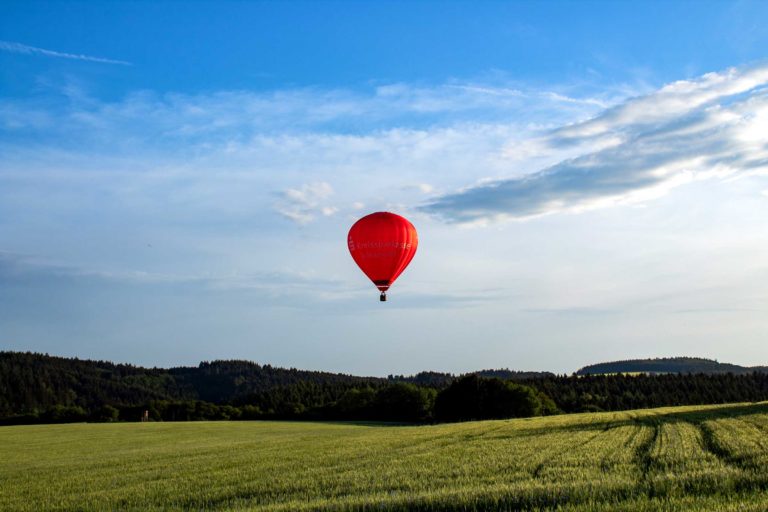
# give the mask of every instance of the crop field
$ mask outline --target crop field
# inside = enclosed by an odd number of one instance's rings
[[[342,423],[234,422],[87,424],[0,427],[0,510],[254,510],[277,511],[310,510],[549,510],[578,511],[711,510],[758,511],[768,510],[768,403],[670,408],[426,426],[371,425]]]

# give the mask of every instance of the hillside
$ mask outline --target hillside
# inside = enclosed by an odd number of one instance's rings
[[[703,358],[683,357],[639,359],[599,363],[583,367],[574,373],[578,375],[587,375],[629,373],[663,374],[668,373],[713,374],[745,374],[757,371],[766,372],[766,367],[745,367],[728,363],[721,363],[717,361]]]
[[[573,512],[644,511],[763,511],[768,509],[766,465],[768,461],[768,404],[735,404],[724,406],[682,407],[626,412],[553,416],[533,419],[472,422],[416,427],[342,423],[280,422],[123,423],[8,427],[0,428],[0,511],[73,510],[137,510],[392,511],[460,511],[567,510]]]

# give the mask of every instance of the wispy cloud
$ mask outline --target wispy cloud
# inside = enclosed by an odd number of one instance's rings
[[[51,57],[68,59],[86,61],[100,63],[130,66],[133,64],[126,61],[99,57],[82,54],[75,54],[62,52],[31,46],[16,42],[4,41],[0,41],[0,50],[13,53],[32,55],[41,55]]]
[[[161,94],[145,91],[133,93],[116,102],[105,102],[79,94],[72,98],[71,94],[58,95],[59,101],[50,98],[44,102],[7,100],[0,104],[0,125],[10,129],[37,127],[24,119],[56,119],[44,126],[47,135],[64,134],[79,141],[86,135],[114,139],[129,138],[154,143],[174,140],[188,144],[203,141],[209,144],[249,141],[254,136],[278,137],[287,134],[373,135],[384,130],[433,131],[463,125],[470,128],[480,125],[514,127],[516,132],[545,124],[550,127],[594,116],[606,103],[615,104],[617,100],[591,99],[587,97],[579,101],[563,101],[561,93],[543,94],[537,91],[516,91],[513,95],[503,85],[483,86],[436,85],[431,87],[419,87],[403,84],[394,84],[365,90],[298,88],[262,92],[245,90],[225,91],[195,95],[173,93]],[[621,93],[607,92],[606,96],[622,98]]]
[[[330,184],[323,182],[306,184],[299,188],[290,188],[282,192],[282,201],[277,206],[278,213],[291,220],[299,224],[305,224],[314,220],[317,215],[330,216],[334,214],[338,211],[337,207],[330,205],[327,201],[334,192]]]
[[[233,91],[202,95],[136,93],[116,102],[62,100],[58,103],[8,100],[0,103],[0,130],[5,131],[6,170],[0,177],[19,179],[46,154],[58,163],[67,155],[74,173],[90,173],[94,154],[107,154],[111,160],[125,159],[125,163],[101,165],[112,169],[108,186],[120,194],[130,191],[132,202],[143,185],[157,193],[158,185],[174,189],[173,198],[207,210],[252,216],[257,203],[243,193],[244,187],[282,193],[272,210],[300,224],[335,215],[340,204],[364,203],[375,208],[377,198],[385,197],[411,207],[423,200],[415,191],[438,196],[420,209],[453,222],[468,223],[535,216],[562,211],[579,211],[655,198],[682,184],[707,178],[739,176],[764,170],[768,156],[766,148],[768,66],[706,74],[698,79],[672,83],[649,94],[615,103],[616,94],[607,91],[594,97],[566,94],[567,88],[541,92],[506,85],[452,84],[421,88],[398,83],[366,91],[299,89],[267,92]],[[348,185],[365,171],[365,187]],[[448,194],[441,193],[474,181],[476,185]],[[331,192],[314,186],[322,183],[339,186]],[[118,177],[119,167],[131,169]],[[151,165],[152,175],[141,171]],[[334,192],[334,205],[327,198]]]
[[[670,189],[695,180],[732,177],[765,172],[768,168],[768,143],[765,135],[768,121],[768,66],[749,69],[730,69],[721,73],[711,73],[694,80],[676,82],[647,95],[629,100],[589,120],[555,129],[532,143],[540,152],[571,147],[582,148],[582,153],[539,171],[510,179],[495,180],[438,197],[421,209],[452,222],[479,223],[514,218],[523,218],[565,211],[578,211],[652,199],[667,193]]]
[[[58,206],[83,208],[82,187],[103,191],[93,203],[113,199],[97,208],[124,208],[115,215],[160,214],[168,221],[187,222],[192,215],[202,224],[214,223],[244,226],[243,220],[276,213],[299,224],[359,213],[360,207],[341,207],[361,203],[370,208],[387,208],[389,203],[413,206],[436,191],[451,190],[473,179],[501,175],[508,158],[503,153],[505,143],[538,132],[542,121],[586,119],[599,110],[589,103],[563,109],[562,102],[523,89],[513,94],[503,85],[461,88],[457,84],[416,87],[398,84],[362,90],[291,89],[272,91],[225,91],[197,95],[136,92],[118,101],[103,101],[89,96],[87,90],[19,100],[10,98],[0,101],[0,149],[6,156],[0,175],[0,203],[26,208],[38,203],[41,212]],[[316,184],[333,184],[332,199],[328,190]],[[61,204],[45,199],[52,194],[62,199]],[[545,162],[555,162],[553,151]],[[20,198],[22,191],[29,193],[23,202]]]

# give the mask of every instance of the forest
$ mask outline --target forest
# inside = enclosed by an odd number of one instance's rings
[[[689,373],[578,375],[567,376],[543,372],[516,372],[508,370],[484,370],[459,376],[435,372],[425,372],[412,376],[391,375],[386,378],[368,377],[280,368],[244,361],[224,361],[202,362],[199,366],[162,369],[58,357],[32,353],[0,352],[0,424],[11,424],[79,422],[139,421],[147,411],[149,420],[160,421],[263,419],[382,421],[416,423],[431,423],[500,418],[523,417],[563,413],[629,410],[652,407],[762,401],[768,399],[768,374],[757,371],[749,373]]]

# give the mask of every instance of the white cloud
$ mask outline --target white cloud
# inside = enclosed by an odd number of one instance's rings
[[[280,214],[289,219],[300,224],[306,224],[314,220],[316,215],[330,216],[334,214],[339,210],[335,207],[325,203],[334,192],[330,184],[323,182],[306,184],[296,189],[289,188],[282,193],[283,197],[283,201],[277,205],[276,209]]]
[[[420,184],[407,185],[401,188],[405,191],[412,190],[416,190],[423,194],[429,194],[435,191],[435,187],[428,183],[418,183]]]
[[[418,185],[418,189],[423,193],[428,194],[432,192],[433,192],[434,188],[431,184],[423,183]]]
[[[41,55],[58,58],[87,61],[100,63],[124,65],[128,66],[133,65],[129,62],[120,60],[92,56],[81,54],[74,54],[45,49],[27,45],[18,42],[0,41],[0,50],[13,53],[33,55]]]
[[[329,206],[325,206],[327,207],[322,207],[320,211],[325,216],[331,216],[338,212],[339,209],[335,207]]]
[[[768,67],[756,67],[748,69],[740,69],[732,68],[720,73],[708,73],[695,80],[682,80],[671,83],[650,94],[630,99],[623,103],[608,109],[598,116],[588,121],[564,127],[556,131],[553,138],[553,143],[565,143],[572,139],[576,141],[607,134],[624,133],[628,130],[636,130],[683,117],[688,114],[728,97],[747,92],[768,83]]]
[[[493,180],[437,198],[421,209],[452,222],[481,223],[512,218],[524,218],[564,211],[576,212],[614,205],[645,201],[662,196],[675,187],[698,180],[744,176],[768,171],[768,146],[764,130],[768,109],[768,74],[768,67],[741,70],[731,69],[721,73],[710,73],[695,80],[676,82],[645,96],[629,100],[589,120],[556,129],[533,141],[533,152],[573,147],[581,148],[584,152],[539,171],[508,179]]]

